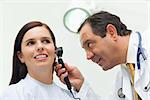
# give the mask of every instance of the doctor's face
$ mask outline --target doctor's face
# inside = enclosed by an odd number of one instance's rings
[[[87,23],[84,25],[83,26],[80,31],[80,39],[82,47],[85,51],[86,52],[86,56],[88,60],[92,60],[95,64],[96,63],[104,69],[102,70],[106,70],[110,69],[116,65],[115,60],[115,52],[116,54],[115,49],[116,49],[115,47],[115,43],[110,34],[108,33],[105,34],[107,35],[103,38],[99,36],[94,34],[92,31],[91,26]]]
[[[21,52],[18,53],[18,56],[21,62],[26,64],[29,74],[30,73],[37,71],[48,70],[46,71],[51,70],[52,72],[52,67],[54,62],[55,56],[55,49],[54,44],[52,38],[50,34],[52,34],[43,26],[39,26],[32,28],[26,32],[23,38],[21,45]]]

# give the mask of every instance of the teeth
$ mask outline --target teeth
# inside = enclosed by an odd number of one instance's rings
[[[39,56],[34,57],[38,59],[39,58],[46,58],[48,56],[44,55],[37,55]]]

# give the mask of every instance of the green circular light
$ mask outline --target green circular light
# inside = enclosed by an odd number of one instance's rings
[[[82,8],[73,8],[69,10],[65,13],[63,21],[64,23],[64,25],[70,32],[77,33],[77,31],[79,27],[86,18],[90,15],[88,11]]]

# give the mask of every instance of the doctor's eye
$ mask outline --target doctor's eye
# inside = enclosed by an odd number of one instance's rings
[[[93,46],[93,42],[87,42],[87,48],[92,48]]]

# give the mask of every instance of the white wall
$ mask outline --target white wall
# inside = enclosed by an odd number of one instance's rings
[[[91,86],[98,94],[106,96],[112,89],[112,84],[115,75],[119,68],[115,68],[106,72],[102,71],[102,70],[99,65],[94,64],[91,62],[86,60],[85,54],[80,45],[79,39],[79,35],[75,34],[72,33],[65,29],[64,25],[63,24],[63,16],[66,11],[70,5],[70,0],[63,0],[65,1],[59,0],[24,0],[17,1],[11,0],[1,0],[0,3],[0,47],[1,45],[0,54],[0,92],[6,88],[10,79],[11,75],[12,65],[12,60],[13,46],[15,37],[22,26],[26,23],[32,20],[39,20],[48,24],[55,34],[58,46],[63,46],[64,50],[64,56],[63,54],[64,61],[69,63],[69,64],[77,66],[91,85]],[[149,19],[150,17],[149,15],[148,0],[134,0],[130,0],[125,2],[124,0],[114,0],[116,1],[109,0],[107,1],[95,0],[94,3],[96,7],[96,10],[106,10],[118,15],[121,19],[128,27],[130,29],[142,32],[147,28]],[[56,76],[54,79],[58,84],[62,86],[62,85],[57,78]]]

